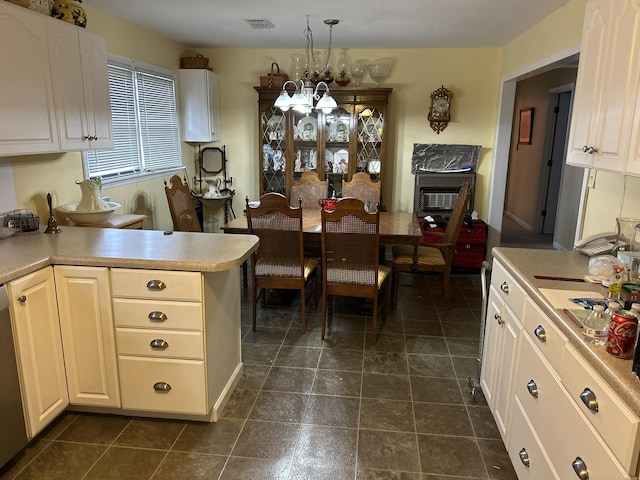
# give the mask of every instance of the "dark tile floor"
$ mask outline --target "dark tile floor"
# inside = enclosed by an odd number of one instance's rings
[[[0,479],[191,479],[438,480],[487,479],[511,480],[516,478],[488,407],[481,395],[473,400],[466,379],[476,376],[481,296],[479,274],[454,274],[455,309],[444,309],[436,277],[402,274],[398,305],[390,310],[375,346],[369,343],[370,321],[361,302],[342,298],[336,302],[333,322],[324,343],[320,338],[318,311],[309,310],[307,333],[301,336],[297,299],[282,308],[260,309],[256,333],[250,331],[251,308],[246,290],[242,311],[244,373],[218,423],[211,424],[76,413],[65,413],[10,464],[0,471]]]

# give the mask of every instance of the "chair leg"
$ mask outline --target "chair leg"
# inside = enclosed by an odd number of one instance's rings
[[[392,275],[392,283],[391,287],[392,293],[391,304],[394,305],[397,303],[397,296],[399,280],[399,272],[395,269],[394,268]]]
[[[317,287],[318,283],[317,274],[314,273],[312,279],[312,285],[313,305],[314,311],[317,310],[318,304],[317,295],[318,297],[318,289]]]
[[[324,340],[325,336],[326,323],[327,309],[327,296],[325,292],[323,292],[322,299],[322,308],[321,329],[321,339]]]
[[[380,291],[374,298],[373,301],[373,305],[372,328],[372,340],[371,345],[376,344],[377,338],[377,328],[378,306],[378,299]]]
[[[257,294],[258,296],[260,290],[256,287],[255,280],[252,286],[252,329],[255,333],[256,329],[256,320],[257,312],[256,314],[257,306]]]
[[[301,291],[301,314],[302,330],[302,334],[306,334],[306,287],[305,289],[306,284],[303,279],[303,283]]]

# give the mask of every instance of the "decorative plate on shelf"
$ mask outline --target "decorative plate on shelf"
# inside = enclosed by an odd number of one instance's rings
[[[380,160],[371,160],[368,162],[367,169],[368,173],[373,174],[379,174],[381,170],[381,164]]]
[[[332,123],[330,127],[329,138],[330,141],[334,141],[343,142],[348,141],[349,135],[349,124],[345,121],[337,121]]]
[[[299,120],[297,126],[298,132],[298,136],[303,140],[315,141],[317,138],[317,121],[315,117],[305,116]]]

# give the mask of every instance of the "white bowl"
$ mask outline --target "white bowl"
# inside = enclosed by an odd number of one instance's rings
[[[113,202],[107,202],[108,209],[85,212],[77,212],[76,210],[78,203],[67,204],[56,207],[56,210],[67,217],[72,221],[78,225],[91,225],[101,223],[107,221],[117,209],[121,207],[120,204]]]

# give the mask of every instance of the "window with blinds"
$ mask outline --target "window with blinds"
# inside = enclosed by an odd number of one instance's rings
[[[113,126],[114,150],[97,150],[86,152],[84,156],[86,178],[100,176],[105,183],[169,171],[182,168],[180,137],[176,101],[175,75],[147,65],[143,66],[136,62],[110,58],[108,65],[109,85]]]

